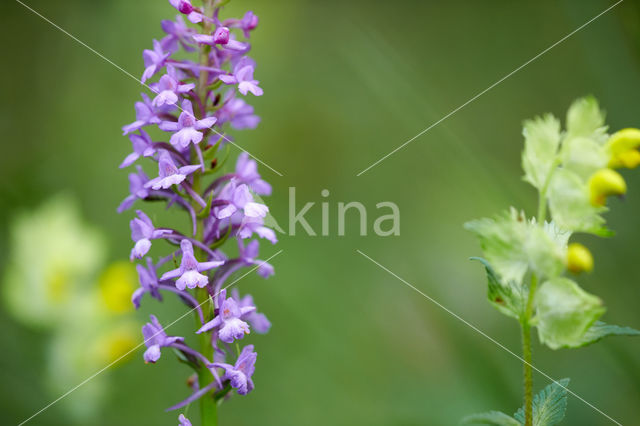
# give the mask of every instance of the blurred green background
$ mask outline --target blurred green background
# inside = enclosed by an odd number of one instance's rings
[[[238,283],[242,292],[250,292],[274,325],[268,336],[250,335],[259,353],[253,394],[231,399],[220,411],[222,425],[453,425],[466,414],[495,408],[512,414],[521,404],[521,369],[519,361],[355,252],[359,249],[511,349],[519,353],[518,324],[502,316],[485,301],[485,278],[480,266],[466,260],[481,251],[461,223],[514,205],[534,213],[535,191],[520,179],[521,120],[548,111],[562,117],[573,98],[593,93],[607,111],[611,129],[640,125],[640,6],[627,0],[359,178],[357,173],[611,5],[610,1],[263,1],[233,0],[224,16],[242,15],[249,8],[261,17],[252,39],[257,76],[266,95],[250,99],[263,121],[255,131],[233,132],[237,142],[281,173],[282,178],[261,166],[262,176],[273,184],[275,194],[267,200],[280,226],[287,227],[288,187],[297,187],[297,203],[316,202],[307,217],[317,232],[321,222],[320,201],[330,202],[331,237],[283,236],[276,247],[263,244],[262,259],[281,249],[285,251],[273,260],[277,275],[266,282],[253,274]],[[120,126],[134,120],[133,104],[141,91],[140,85],[12,0],[0,3],[0,30],[4,42],[0,74],[2,147],[0,158],[0,269],[6,260],[10,219],[19,212],[34,209],[54,194],[65,192],[79,199],[84,218],[107,235],[110,261],[126,259],[131,246],[128,223],[134,213],[116,214],[115,208],[128,191],[127,172],[116,168],[131,147]],[[162,34],[159,21],[176,15],[166,0],[106,1],[24,0],[28,4],[136,76],[143,71],[141,52]],[[554,378],[570,377],[572,390],[623,424],[638,424],[640,413],[640,339],[612,338],[591,347],[569,351],[534,347],[534,364]],[[639,301],[640,171],[624,172],[630,188],[626,200],[612,200],[608,221],[617,234],[613,239],[584,238],[596,257],[596,271],[579,279],[585,289],[602,297],[608,308],[604,321],[640,328]],[[89,425],[142,425],[177,424],[177,415],[163,410],[186,396],[186,370],[168,353],[155,365],[144,365],[141,349],[128,361],[106,371],[112,384],[101,409]],[[4,424],[17,424],[56,398],[40,383],[46,362],[46,334],[22,326],[4,311],[0,308],[1,353],[0,411]],[[401,209],[400,237],[359,236],[355,214],[347,224],[347,237],[336,237],[337,202],[360,201],[369,209],[369,231],[376,216],[376,202],[395,201]],[[566,425],[606,425],[608,420],[575,398],[570,397]],[[137,315],[142,322],[154,311],[166,324],[185,310],[173,299],[162,305],[147,298]],[[60,404],[53,406],[31,422],[42,426],[74,423]],[[170,335],[191,332],[192,320],[186,319],[172,327]],[[536,374],[536,390],[549,382]],[[325,201],[319,194],[323,188],[332,192]],[[77,398],[83,387],[66,398]]]

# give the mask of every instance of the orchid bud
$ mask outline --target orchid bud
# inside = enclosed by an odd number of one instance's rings
[[[224,45],[228,43],[229,41],[229,29],[226,27],[218,27],[215,31],[213,37],[215,45],[216,44],[220,44]]]
[[[181,0],[178,7],[178,10],[182,13],[187,15],[193,12],[194,9],[190,2],[185,0]]]

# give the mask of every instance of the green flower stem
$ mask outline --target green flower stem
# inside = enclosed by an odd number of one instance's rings
[[[214,393],[212,390],[209,394],[203,395],[200,399],[201,422],[202,426],[218,426],[217,407],[217,403],[214,397]],[[201,70],[198,81],[196,91],[202,106],[199,117],[203,118],[206,114],[206,101],[208,74],[206,70]],[[198,302],[203,305],[203,312],[205,321],[211,321],[214,312],[206,302],[209,298],[208,290],[206,288],[196,289],[196,294]],[[211,333],[207,332],[200,335],[201,353],[208,359],[213,359],[213,348],[211,344]],[[213,377],[207,367],[203,364],[197,373],[200,389],[213,381]],[[206,45],[200,48],[199,61],[202,66],[209,66],[209,59],[210,47]],[[202,0],[203,13],[207,16],[211,16],[213,12],[213,0]],[[197,216],[196,223],[196,234],[195,238],[201,241],[203,234],[203,219]],[[195,173],[193,180],[193,190],[199,193],[201,189],[200,173]],[[205,20],[203,23],[203,33],[207,34],[211,33],[211,23]],[[201,249],[196,248],[196,256],[201,259],[206,255]],[[200,210],[200,205],[193,205],[196,211]],[[195,150],[191,156],[196,159]]]

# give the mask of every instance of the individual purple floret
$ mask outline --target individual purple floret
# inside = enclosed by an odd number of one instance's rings
[[[129,256],[134,261],[145,259],[136,265],[140,286],[132,295],[132,303],[138,310],[146,293],[161,303],[168,294],[183,302],[196,321],[190,345],[181,337],[168,336],[155,315],[143,328],[146,350],[143,356],[146,363],[155,363],[160,357],[162,347],[170,347],[182,362],[193,369],[189,395],[167,410],[180,409],[199,400],[203,413],[214,413],[233,387],[242,396],[254,389],[252,377],[257,356],[251,344],[238,351],[240,339],[245,339],[250,330],[265,334],[272,326],[265,315],[258,312],[252,296],[240,293],[236,287],[228,299],[226,289],[238,281],[228,282],[231,277],[253,271],[265,278],[274,274],[273,266],[258,258],[260,241],[277,242],[276,234],[268,224],[268,208],[258,196],[271,195],[272,187],[259,175],[257,162],[244,152],[239,155],[234,167],[225,162],[230,140],[229,129],[254,129],[260,121],[248,98],[240,98],[249,93],[259,96],[264,93],[254,78],[256,63],[248,56],[251,46],[247,39],[258,24],[258,17],[250,11],[239,19],[220,17],[225,1],[207,0],[196,6],[189,0],[167,0],[180,14],[173,20],[162,20],[163,37],[153,41],[153,48],[143,51],[144,69],[142,80],[152,97],[145,94],[135,105],[136,120],[122,127],[124,136],[128,134],[133,150],[119,166],[123,168],[144,160],[158,166],[158,175],[149,177],[137,163],[135,173],[129,174],[129,194],[118,207],[118,212],[124,212],[136,204],[161,203],[169,210],[183,210],[182,228],[162,224],[163,217],[159,210],[138,210],[130,222],[131,236],[135,244]],[[183,415],[179,415],[180,426],[191,426],[191,422]],[[166,251],[155,259],[150,256],[153,239],[155,252]],[[215,419],[206,419],[207,424],[216,424]]]
[[[240,318],[256,310],[256,306],[246,306],[240,307],[234,298],[226,298],[226,290],[222,290],[219,294],[218,301],[221,301],[218,314],[215,318],[204,325],[196,332],[199,334],[208,331],[214,328],[219,328],[218,333],[220,340],[226,343],[231,343],[235,340],[243,338],[245,334],[250,334],[249,325]]]
[[[143,93],[142,95],[143,102],[139,101],[135,103],[136,121],[123,127],[123,135],[126,135],[148,125],[158,124],[162,121],[158,116],[148,96]]]
[[[149,179],[140,166],[137,166],[137,172],[129,174],[129,185],[130,195],[125,198],[117,209],[118,213],[121,213],[125,210],[129,209],[137,199],[146,199],[149,195],[149,190],[145,186]]]
[[[141,79],[142,83],[145,82],[166,65],[166,61],[172,53],[168,52],[165,52],[160,42],[156,40],[153,40],[153,50],[144,50],[143,55],[144,63],[146,68],[145,69]]]
[[[159,126],[161,130],[169,132],[175,132],[170,139],[170,143],[179,150],[183,150],[187,148],[190,143],[197,144],[203,139],[203,135],[202,130],[211,128],[217,121],[217,117],[209,117],[199,120],[195,118],[191,102],[185,99],[182,103],[182,111],[177,122],[169,121],[163,121]]]
[[[178,102],[179,96],[187,93],[195,88],[195,83],[185,84],[181,84],[179,80],[179,75],[174,67],[167,66],[167,73],[161,77],[158,83],[151,86],[157,94],[151,104],[156,107],[160,107],[164,105],[173,105]]]
[[[132,143],[133,148],[133,152],[126,157],[119,167],[121,168],[128,167],[141,157],[149,157],[153,155],[156,151],[153,145],[153,143],[149,135],[144,130],[140,129],[138,134],[130,134],[129,137]]]
[[[229,380],[232,387],[236,389],[238,394],[245,395],[254,389],[254,384],[251,378],[255,370],[255,364],[257,356],[253,345],[246,345],[243,349],[234,365],[232,365],[225,363],[214,363],[214,366],[224,368],[225,372],[222,380]]]
[[[182,290],[188,288],[192,289],[196,287],[202,288],[208,284],[208,277],[200,273],[215,268],[224,264],[224,261],[220,261],[198,262],[194,255],[192,242],[184,238],[180,245],[182,253],[182,258],[180,267],[166,273],[161,277],[161,281],[178,278],[175,284],[177,289]]]
[[[140,287],[132,294],[132,302],[137,310],[140,306],[141,299],[145,293],[150,293],[151,296],[159,301],[162,301],[162,297],[159,290],[159,285],[156,270],[154,265],[152,259],[148,257],[146,267],[139,264],[135,266],[139,277]]]
[[[245,314],[241,315],[241,319],[248,322],[251,328],[258,333],[263,334],[267,333],[271,327],[271,323],[263,313],[260,313],[253,309]],[[248,307],[255,307],[254,301],[252,296],[248,294],[241,298],[238,291],[235,287],[232,291],[232,297],[237,302],[240,309]]]
[[[232,75],[223,74],[219,76],[220,80],[226,84],[232,85],[237,83],[239,92],[245,95],[249,92],[256,96],[260,96],[263,94],[263,90],[258,86],[259,82],[253,78],[255,66],[255,62],[248,57],[244,57],[235,65]]]
[[[170,346],[178,342],[185,340],[181,337],[177,337],[167,336],[162,326],[154,315],[150,315],[151,322],[146,324],[142,327],[142,331],[144,338],[144,342],[147,348],[144,354],[144,360],[148,363],[155,363],[160,358],[161,352],[160,348]]]
[[[192,52],[195,50],[192,38],[196,33],[196,31],[186,25],[182,16],[177,14],[175,21],[169,20],[164,20],[160,23],[163,30],[167,35],[161,40],[163,51],[176,52],[181,47],[188,52]]]
[[[218,219],[228,218],[237,212],[241,212],[245,217],[256,218],[265,217],[269,210],[267,206],[263,204],[254,202],[253,198],[246,184],[236,185],[235,180],[231,180],[223,189],[220,195],[219,199],[223,207],[217,208],[215,214]]]
[[[251,159],[247,152],[242,152],[237,159],[235,172],[237,177],[241,182],[246,184],[250,187],[252,191],[259,195],[271,195],[272,189],[270,184],[263,180],[257,170],[257,164],[255,160]]]
[[[182,414],[180,414],[178,418],[179,422],[179,425],[177,426],[192,426],[192,425],[191,421]]]
[[[171,230],[157,229],[153,226],[150,218],[145,213],[138,209],[135,213],[139,216],[130,221],[131,237],[135,244],[131,252],[130,257],[131,261],[135,258],[140,259],[146,255],[151,246],[151,240],[154,239],[161,238],[167,234],[171,234]]]
[[[160,152],[159,163],[159,176],[145,183],[144,187],[156,190],[169,188],[173,185],[177,185],[184,181],[189,174],[190,174],[201,167],[197,165],[189,165],[178,168],[168,152],[164,150]]]
[[[254,108],[250,105],[240,98],[230,97],[229,100],[225,99],[223,107],[218,112],[218,123],[223,124],[229,122],[232,128],[239,130],[256,128],[260,121],[260,117],[254,114]],[[233,95],[233,90],[226,93]]]

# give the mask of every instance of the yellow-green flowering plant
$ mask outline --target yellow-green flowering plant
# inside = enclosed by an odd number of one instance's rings
[[[597,101],[592,96],[576,100],[569,109],[564,132],[559,120],[550,114],[525,121],[523,132],[525,143],[522,159],[525,180],[538,190],[539,202],[537,216],[528,218],[525,213],[514,209],[496,216],[468,222],[465,227],[476,235],[484,252],[484,258],[474,258],[484,265],[488,279],[488,300],[498,311],[517,320],[521,326],[524,367],[524,407],[511,416],[495,411],[468,416],[464,422],[500,425],[557,425],[565,416],[568,379],[563,379],[551,384],[533,397],[531,329],[536,327],[540,342],[552,349],[581,347],[598,341],[609,335],[639,335],[638,330],[606,324],[598,319],[606,312],[601,299],[583,290],[567,273],[574,275],[593,269],[593,259],[589,250],[581,244],[569,241],[574,233],[587,233],[603,236],[613,235],[606,227],[603,215],[607,209],[607,197],[626,194],[625,179],[614,169],[640,166],[640,129],[624,129],[610,135]]]
[[[134,266],[124,260],[106,265],[107,246],[105,237],[101,231],[83,221],[77,201],[69,195],[58,195],[48,200],[33,211],[18,213],[11,222],[5,268],[1,277],[0,296],[11,318],[22,325],[40,331],[46,338],[42,353],[33,353],[35,364],[42,358],[42,386],[55,397],[67,391],[100,369],[125,355],[138,344],[139,322],[134,319],[131,297],[137,285],[137,276]],[[87,382],[82,391],[72,398],[62,398],[61,405],[75,424],[86,424],[99,413],[110,385],[107,375],[100,375]]]

